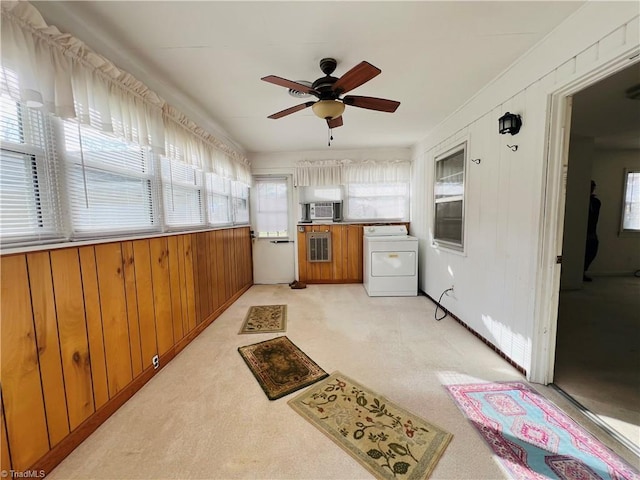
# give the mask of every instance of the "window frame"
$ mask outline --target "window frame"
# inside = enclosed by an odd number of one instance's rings
[[[17,142],[10,140],[0,140],[0,149],[9,156],[23,156],[25,171],[30,169],[30,175],[25,175],[25,180],[33,185],[31,191],[24,195],[33,198],[35,212],[36,224],[30,226],[31,232],[9,233],[0,235],[0,245],[2,249],[24,246],[49,244],[65,240],[67,236],[67,228],[61,208],[60,195],[62,173],[56,151],[51,145],[57,144],[56,133],[50,117],[39,109],[34,109],[12,98],[3,89],[2,94],[2,102],[12,103],[15,108]],[[30,166],[26,164],[28,158]]]
[[[622,193],[620,211],[620,215],[619,236],[640,236],[640,229],[625,228],[624,222],[625,220],[625,213],[627,192],[629,185],[629,176],[632,174],[640,174],[640,168],[624,168],[623,178]]]
[[[467,192],[468,146],[468,138],[457,143],[451,148],[435,156],[434,157],[433,178],[432,185],[433,191],[432,204],[433,208],[432,221],[433,235],[432,244],[434,247],[441,248],[460,253],[464,253],[466,244],[466,200]],[[445,198],[437,198],[437,189],[439,177],[437,177],[438,163],[452,159],[460,154],[461,151],[463,156],[462,163],[462,194]],[[461,207],[460,232],[460,242],[455,242],[450,239],[440,238],[436,237],[437,227],[437,210],[438,204],[449,203],[462,202]]]

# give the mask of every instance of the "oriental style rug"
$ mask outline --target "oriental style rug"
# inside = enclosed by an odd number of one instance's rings
[[[238,348],[240,354],[270,400],[275,400],[316,382],[329,375],[285,336],[281,336],[270,340]]]
[[[637,471],[581,427],[549,401],[521,381],[504,383],[488,383],[447,386],[448,391],[460,408],[492,449],[507,472],[515,479],[535,479],[592,480],[606,479],[629,480],[640,478]]]
[[[243,324],[238,334],[259,333],[274,333],[286,331],[286,321],[287,305],[263,305],[261,306],[251,306],[248,311]]]
[[[452,438],[452,434],[405,410],[387,399],[352,380],[338,372],[334,372],[330,377],[308,389],[288,402],[291,407],[340,446],[378,479],[408,479],[412,480],[428,478]]]

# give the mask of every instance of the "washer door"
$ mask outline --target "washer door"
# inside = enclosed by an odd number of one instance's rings
[[[416,252],[410,251],[375,251],[371,253],[371,276],[376,277],[403,276],[414,276],[416,273]]]

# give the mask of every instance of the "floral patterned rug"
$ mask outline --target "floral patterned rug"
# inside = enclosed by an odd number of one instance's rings
[[[286,321],[287,305],[263,305],[261,306],[251,306],[248,311],[243,324],[238,334],[259,333],[274,333],[286,331]]]
[[[522,382],[452,385],[446,387],[462,411],[487,442],[507,472],[515,479],[529,480],[534,479],[591,480],[616,479],[636,480],[640,478],[634,469],[541,395]]]
[[[452,438],[451,434],[402,408],[338,372],[335,372],[326,379],[287,402],[291,407],[324,433],[358,461],[378,479],[427,479]]]
[[[281,336],[270,340],[238,348],[240,354],[270,400],[275,400],[316,382],[329,375],[285,336]]]

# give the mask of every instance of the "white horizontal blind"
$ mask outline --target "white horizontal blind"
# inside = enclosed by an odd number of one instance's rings
[[[74,235],[78,236],[100,234],[109,235],[157,230],[159,226],[158,217],[153,205],[154,189],[152,166],[148,150],[85,126],[79,126],[76,122],[64,121],[64,154],[67,165],[67,188]]]
[[[223,225],[231,223],[230,212],[230,195],[229,180],[213,173],[205,173],[207,196],[207,202],[208,222],[212,225]]]
[[[52,138],[52,129],[46,116],[38,110],[27,107],[9,98],[9,90],[18,88],[17,78],[13,72],[0,66],[0,206],[0,237],[2,244],[40,242],[64,236],[61,214],[58,201],[58,182],[56,155]]]
[[[242,182],[236,181],[232,181],[231,186],[233,209],[233,220],[234,224],[249,224],[249,187]]]
[[[288,204],[287,183],[286,178],[256,178],[254,182],[256,213],[255,215],[257,236],[265,238],[284,238],[288,237]]]
[[[346,214],[347,218],[355,220],[408,220],[409,214],[409,183],[374,183],[372,184],[351,184],[347,185],[347,197]]]
[[[161,164],[165,220],[166,225],[170,227],[189,226],[198,226],[204,224],[204,219],[202,195],[202,172],[189,165],[162,157]]]

